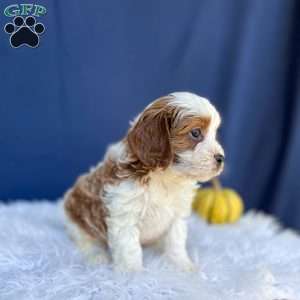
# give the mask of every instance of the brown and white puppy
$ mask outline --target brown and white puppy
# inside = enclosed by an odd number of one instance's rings
[[[223,167],[224,151],[216,139],[216,133],[221,121],[218,112],[208,100],[188,92],[176,92],[150,103],[141,114],[137,116],[123,140],[109,147],[103,161],[78,179],[76,183],[65,195],[64,206],[67,219],[67,225],[73,238],[89,259],[96,262],[107,262],[111,256],[115,268],[124,271],[142,270],[142,246],[160,242],[167,256],[182,270],[193,270],[194,266],[187,253],[186,248],[187,229],[185,219],[189,215],[197,181],[204,182],[221,173]]]

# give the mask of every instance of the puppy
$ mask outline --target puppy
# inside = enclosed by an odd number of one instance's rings
[[[137,271],[142,269],[142,246],[159,243],[164,251],[165,255],[181,269],[187,271],[193,270],[194,266],[186,251],[187,227],[185,220],[189,215],[197,181],[204,182],[220,174],[223,168],[224,152],[216,138],[216,134],[221,121],[219,114],[209,100],[187,92],[176,92],[156,100],[148,105],[135,119],[126,135],[122,140],[108,148],[104,160],[86,174],[82,175],[64,197],[64,208],[67,219],[67,226],[72,237],[90,261],[101,263],[108,262],[111,256],[115,268],[122,271]]]

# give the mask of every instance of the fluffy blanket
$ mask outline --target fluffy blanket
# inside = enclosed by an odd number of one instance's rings
[[[300,237],[290,230],[282,230],[272,218],[261,214],[249,213],[242,218],[240,222],[234,225],[216,226],[207,225],[196,216],[191,217],[189,221],[189,234],[188,249],[199,270],[195,273],[186,274],[177,271],[158,253],[151,249],[146,249],[144,253],[145,270],[137,274],[119,274],[113,272],[111,266],[87,266],[64,230],[61,213],[58,204],[45,202],[20,202],[9,205],[0,205],[0,299],[60,299],[99,299],[103,300],[116,299],[160,299],[237,300],[241,299],[254,300],[300,300]]]

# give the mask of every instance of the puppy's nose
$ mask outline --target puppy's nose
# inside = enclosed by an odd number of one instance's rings
[[[223,163],[225,158],[224,155],[220,154],[215,154],[214,157],[217,163],[220,165]]]

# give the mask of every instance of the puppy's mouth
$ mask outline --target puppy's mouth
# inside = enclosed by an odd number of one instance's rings
[[[224,163],[218,165],[216,165],[214,169],[214,173],[215,171],[217,175],[219,175],[223,172],[224,168]]]
[[[175,155],[173,162],[175,167],[179,167],[178,171],[180,171],[187,176],[196,179],[201,182],[209,181],[212,178],[218,176],[223,172],[224,168],[224,162],[220,163],[217,163],[211,162],[210,167],[209,165],[203,166],[198,166],[198,164],[196,164],[189,162],[184,161],[177,155]],[[183,167],[183,169],[180,168]]]

